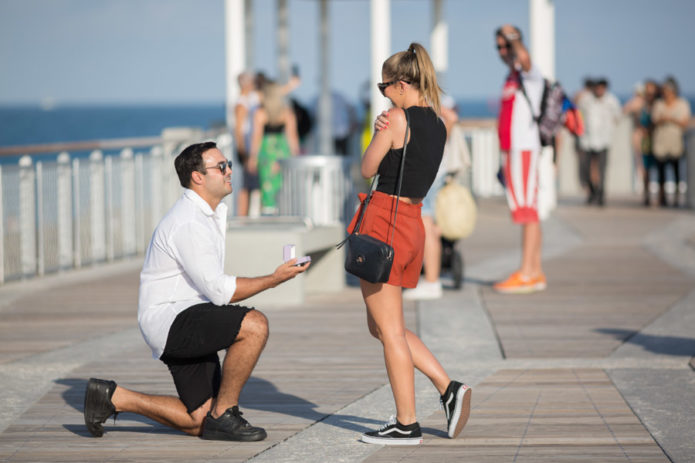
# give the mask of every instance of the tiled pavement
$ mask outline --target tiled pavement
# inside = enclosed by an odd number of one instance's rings
[[[359,432],[379,426],[394,410],[378,343],[368,335],[359,291],[354,286],[339,294],[315,295],[301,307],[260,308],[270,317],[270,342],[242,396],[241,406],[251,423],[267,428],[270,437],[261,443],[202,442],[137,416],[125,413],[107,424],[104,438],[89,438],[82,423],[82,398],[87,377],[109,377],[130,388],[169,395],[175,391],[165,367],[153,359],[142,341],[135,320],[139,262],[130,262],[27,282],[6,284],[0,291],[0,461],[235,461],[304,462],[311,461],[430,462],[695,461],[695,373],[689,364],[695,352],[695,215],[686,211],[643,209],[626,202],[599,209],[564,203],[544,226],[544,264],[550,286],[546,292],[524,296],[501,296],[491,291],[488,283],[514,269],[518,261],[519,231],[509,221],[503,202],[489,199],[480,204],[479,222],[474,235],[460,243],[466,264],[466,281],[463,291],[448,290],[441,301],[405,305],[408,325],[416,329],[452,375],[474,385],[471,420],[460,437],[452,440],[444,437],[444,414],[437,409],[437,395],[424,377],[417,375],[418,411],[426,442],[417,448],[387,448],[359,443]]]

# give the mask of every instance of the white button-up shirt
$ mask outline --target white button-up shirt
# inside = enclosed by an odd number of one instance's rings
[[[226,218],[228,208],[221,202],[214,211],[207,202],[192,190],[186,189],[181,197],[160,222],[154,232],[147,251],[141,275],[138,310],[138,320],[141,331],[155,358],[160,358],[164,350],[171,325],[178,314],[187,308],[200,303],[211,302],[216,305],[224,305],[229,303],[236,289],[236,277],[224,274]]]

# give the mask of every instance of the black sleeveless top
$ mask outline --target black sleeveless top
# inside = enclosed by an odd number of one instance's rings
[[[426,107],[413,106],[406,109],[410,120],[410,139],[408,143],[401,190],[401,196],[412,198],[422,198],[426,195],[436,176],[441,162],[447,134],[445,126],[443,122],[432,108]],[[399,170],[403,149],[390,149],[381,162],[378,169],[379,177],[377,191],[396,196]]]
[[[264,134],[274,134],[283,133],[284,131],[284,123],[276,124],[267,123],[264,128]]]

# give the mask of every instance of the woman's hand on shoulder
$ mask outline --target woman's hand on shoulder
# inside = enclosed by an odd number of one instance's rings
[[[402,109],[398,108],[392,108],[392,109],[379,115],[375,123],[376,131],[363,157],[361,171],[363,177],[369,178],[375,175],[382,160],[389,150],[392,148],[398,137],[402,137],[404,133],[406,122],[405,115]],[[378,129],[377,124],[380,119],[386,122],[384,128]]]

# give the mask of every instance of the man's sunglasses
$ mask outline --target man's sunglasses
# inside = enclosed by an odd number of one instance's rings
[[[511,48],[510,44],[500,45],[498,44],[496,47],[498,51],[502,50],[503,49],[509,49]]]
[[[215,168],[219,169],[219,170],[223,176],[225,172],[227,167],[231,170],[232,168],[232,161],[230,160],[224,160],[226,161],[221,161],[218,163],[214,165],[210,166],[204,166],[204,169]]]

